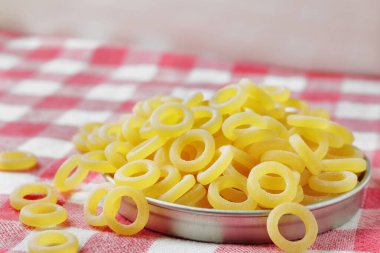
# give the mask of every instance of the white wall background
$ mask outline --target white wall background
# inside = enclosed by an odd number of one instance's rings
[[[216,56],[227,59],[241,59],[307,69],[338,71],[376,74],[380,74],[380,1],[376,0],[248,0],[244,1],[220,0],[193,0],[189,1],[167,0],[65,0],[0,0],[0,26],[34,34],[43,34],[62,35],[120,41],[147,47],[178,50]]]

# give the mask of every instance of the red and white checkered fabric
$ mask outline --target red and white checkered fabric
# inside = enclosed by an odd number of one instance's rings
[[[354,131],[356,139],[355,144],[366,152],[374,168],[374,173],[370,186],[366,191],[365,199],[360,210],[351,221],[338,229],[319,235],[309,252],[380,252],[380,124],[380,77],[302,72],[247,63],[219,61],[171,52],[155,52],[127,47],[123,45],[82,40],[33,37],[25,37],[0,31],[0,150],[18,149],[32,152],[39,157],[39,169],[23,173],[0,172],[0,252],[27,252],[26,242],[31,234],[36,232],[18,222],[18,213],[9,206],[8,195],[19,184],[35,181],[50,181],[58,167],[69,154],[75,152],[70,139],[80,125],[89,121],[105,121],[114,119],[130,110],[136,101],[158,94],[169,94],[184,96],[199,89],[209,94],[215,89],[244,77],[252,78],[257,83],[286,86],[299,97],[308,100],[314,105],[326,108],[338,122],[342,123]],[[102,181],[102,177],[93,172],[79,190],[60,196],[60,203],[68,210],[69,218],[62,228],[75,234],[79,239],[81,252],[177,252],[280,252],[274,245],[227,245],[196,242],[171,238],[145,230],[134,236],[121,237],[107,229],[97,229],[86,225],[82,215],[82,203],[93,184]]]

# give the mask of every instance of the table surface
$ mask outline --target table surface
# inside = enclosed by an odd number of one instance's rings
[[[83,123],[90,121],[111,121],[130,111],[136,101],[158,94],[169,94],[184,97],[192,92],[201,90],[207,95],[223,85],[248,77],[261,84],[286,86],[298,97],[308,100],[313,106],[320,106],[329,111],[335,120],[349,127],[356,136],[355,145],[363,149],[371,161],[374,171],[370,185],[366,190],[361,208],[351,221],[339,228],[318,236],[317,240],[308,252],[380,252],[380,172],[380,77],[305,72],[242,62],[230,62],[171,52],[160,52],[131,48],[124,45],[76,39],[35,37],[21,35],[0,30],[0,150],[18,149],[32,152],[38,156],[39,162],[38,168],[24,173],[0,172],[0,252],[27,252],[26,241],[36,231],[18,222],[18,212],[10,207],[8,197],[11,191],[22,183],[38,181],[50,182],[57,169],[67,156],[76,152],[71,142],[71,137]],[[171,238],[146,230],[129,237],[118,236],[107,228],[99,229],[87,225],[82,216],[82,203],[95,184],[104,181],[97,173],[91,173],[78,190],[59,195],[59,202],[68,210],[69,218],[60,228],[71,232],[78,237],[82,252],[203,252],[280,252],[274,245],[238,245],[203,243]]]

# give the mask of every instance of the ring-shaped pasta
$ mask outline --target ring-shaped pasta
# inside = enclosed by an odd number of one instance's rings
[[[301,115],[308,115],[310,112],[310,108],[309,104],[305,101],[300,99],[290,98],[288,100],[282,103],[282,105],[284,108],[285,112],[287,115],[297,113]]]
[[[273,100],[269,94],[263,89],[258,86],[259,85],[254,84],[251,80],[247,79],[242,79],[238,84],[238,86],[244,87],[244,88],[248,94],[249,97],[253,99],[258,101],[266,110],[275,108],[275,104]]]
[[[108,161],[104,151],[102,150],[97,150],[95,151],[91,151],[84,154],[80,159],[79,167],[89,171],[94,171],[102,173],[113,173],[118,169],[112,163]]]
[[[233,159],[233,152],[230,146],[228,144],[227,146],[223,146],[219,148],[214,161],[208,168],[203,171],[199,172],[197,175],[197,181],[202,184],[204,185],[208,185],[223,173],[231,163]]]
[[[286,166],[280,163],[271,161],[269,162],[264,162],[257,165],[252,169],[248,177],[247,186],[248,194],[252,196],[253,198],[260,206],[268,208],[272,208],[282,203],[292,201],[295,197],[297,192],[297,188],[298,182],[295,177],[293,172]],[[261,188],[260,181],[263,176],[269,174],[275,174],[281,176],[284,180],[286,185],[284,190],[281,193],[275,194],[270,193]]]
[[[167,138],[163,138],[158,135],[153,137],[142,142],[130,150],[127,154],[127,160],[130,161],[134,161],[147,158],[147,157],[155,152],[160,148],[166,143],[168,139]]]
[[[326,131],[332,134],[335,134],[343,138],[345,144],[352,144],[354,140],[354,137],[352,132],[342,125],[339,124],[335,122],[330,121],[329,123],[330,123],[325,130]]]
[[[247,194],[246,182],[240,178],[232,175],[226,175],[218,178],[211,183],[208,189],[208,200],[211,205],[216,209],[227,210],[253,210],[256,208],[257,204],[251,195]],[[221,192],[226,189],[230,189],[232,188],[237,189],[246,194],[246,198],[244,201],[238,202],[231,201],[226,199],[227,198],[222,197]]]
[[[197,183],[186,193],[178,199],[177,199],[175,203],[183,205],[192,206],[194,206],[200,201],[207,195],[207,189],[202,185],[201,184]]]
[[[330,194],[318,192],[313,190],[307,185],[306,184],[303,188],[304,197],[302,201],[301,200],[301,204],[306,205],[312,204],[314,203],[318,203],[325,200],[332,198],[334,195],[335,194]]]
[[[317,156],[309,147],[304,141],[298,134],[294,134],[289,137],[289,142],[292,147],[298,155],[303,161],[306,167],[313,175],[317,175],[322,171],[323,167],[321,161]]]
[[[139,135],[140,133],[141,138],[146,139],[152,138],[153,137],[158,134],[157,133],[156,130],[152,127],[150,121],[148,120],[144,122],[144,123],[139,130]]]
[[[227,168],[223,173],[223,175],[232,175],[238,177],[242,180],[247,180],[247,176],[243,174],[238,170],[237,170],[232,164],[227,167]]]
[[[217,132],[221,127],[223,120],[222,116],[217,109],[207,106],[195,106],[191,108],[194,114],[194,124],[193,128],[197,128],[206,130],[210,132],[210,134],[213,134]],[[205,122],[204,123],[204,119],[209,119]],[[199,124],[200,121],[203,124]]]
[[[305,166],[305,165],[302,159],[296,154],[292,152],[283,150],[270,150],[261,155],[261,160],[262,162],[267,161],[276,161],[284,164],[300,173],[304,172]]]
[[[316,238],[318,233],[318,225],[316,220],[312,212],[305,207],[297,203],[288,202],[290,203],[284,203],[274,208],[269,214],[267,220],[267,229],[269,236],[274,243],[278,247],[286,252],[298,253],[306,251],[309,246],[312,245]],[[286,214],[292,214],[298,217],[304,223],[305,227],[305,234],[303,238],[299,240],[295,241],[290,241],[282,236],[279,230],[279,224],[281,217]]]
[[[271,138],[275,138],[276,137],[275,133],[269,130],[265,129],[258,129],[254,127],[250,127],[252,128],[245,129],[242,131],[240,133],[234,142],[233,141],[234,146],[235,146],[241,149],[244,149],[250,145],[259,142],[264,141]]]
[[[172,144],[169,151],[169,158],[173,165],[181,171],[189,173],[199,171],[206,167],[211,161],[215,153],[215,144],[214,139],[211,134],[207,131],[202,129],[192,129],[176,139]],[[186,160],[182,159],[181,155],[184,148],[194,142],[199,142],[203,142],[204,146],[203,152],[199,156],[192,160]]]
[[[161,166],[166,165],[170,163],[169,154],[169,153],[168,149],[164,146],[160,148],[154,153],[153,161],[157,163],[158,166]]]
[[[99,136],[104,139],[106,139],[110,142],[120,140],[120,139],[122,136],[122,128],[120,124],[118,123],[109,123],[105,124],[100,127],[99,128]]]
[[[10,204],[14,209],[19,210],[25,206],[32,203],[57,203],[57,193],[55,189],[51,186],[45,183],[37,182],[33,183],[22,184],[13,190],[9,197],[10,201]],[[38,199],[25,199],[25,196],[33,194],[41,194],[46,195],[42,198]]]
[[[149,214],[149,208],[148,203],[145,197],[141,191],[133,187],[129,186],[120,186],[116,187],[109,191],[104,201],[104,207],[103,211],[108,225],[112,230],[119,234],[124,235],[132,235],[137,233],[143,229],[148,222]],[[137,215],[135,220],[130,224],[126,225],[119,222],[115,217],[120,207],[121,197],[129,197],[135,202],[137,209]]]
[[[136,145],[141,142],[142,139],[140,135],[139,130],[142,126],[146,120],[146,119],[141,116],[137,115],[130,115],[122,124],[122,134],[124,139],[133,145]]]
[[[61,206],[54,203],[33,203],[23,207],[20,212],[19,218],[22,223],[29,226],[34,227],[45,227],[57,225],[63,222],[67,219],[67,211]]]
[[[259,182],[261,187],[267,190],[272,190],[283,191],[286,187],[286,183],[282,177],[277,175],[274,175],[266,174],[262,176]],[[301,177],[299,172],[295,171],[292,170],[292,174],[293,173],[296,180],[297,185],[299,184],[300,178]]]
[[[290,146],[288,141],[281,138],[276,137],[272,137],[265,140],[253,143],[246,148],[248,154],[254,158],[252,159],[260,160],[260,157],[266,152],[270,150],[282,150],[291,151],[291,146]]]
[[[358,181],[355,173],[348,171],[337,171],[335,172],[323,172],[316,176],[311,176],[308,181],[308,184],[310,188],[316,191],[324,193],[343,193],[352,190],[356,186]]]
[[[197,92],[193,94],[192,94],[183,101],[183,104],[187,106],[187,107],[191,107],[198,106],[203,103],[204,97],[202,92]]]
[[[323,130],[318,129],[306,128],[302,128],[296,127],[298,128],[293,128],[289,130],[290,135],[294,134],[298,134],[303,137],[315,143],[320,143],[323,138],[327,138],[329,148],[330,147],[335,148],[339,148],[343,146],[344,142],[343,138],[337,135],[329,133]]]
[[[367,165],[366,160],[365,160],[361,158],[346,158],[342,159],[328,159],[322,160],[323,170],[324,171],[341,171],[345,170],[346,171],[350,171],[356,173],[360,173],[366,170]]]
[[[257,164],[258,161],[254,160],[249,154],[242,150],[234,146],[230,145],[230,147],[233,153],[233,159],[231,163],[232,165],[233,166],[240,169],[244,174],[248,175],[253,166]]]
[[[163,194],[158,197],[159,200],[170,202],[174,202],[182,196],[187,192],[195,185],[196,181],[193,175],[189,174],[183,176],[181,180],[175,185],[170,189]]]
[[[83,213],[85,221],[90,225],[95,226],[103,226],[107,225],[107,222],[104,215],[104,211],[97,215],[97,209],[100,202],[102,198],[104,198],[113,187],[113,183],[104,183],[96,186],[89,194],[88,198],[85,200],[83,208]]]
[[[105,156],[108,161],[116,168],[120,168],[122,166],[127,163],[126,156],[129,151],[132,150],[133,147],[134,146],[127,142],[115,141],[114,141],[107,146],[104,151]]]
[[[160,178],[161,172],[159,168],[156,163],[150,160],[142,159],[144,160],[140,160],[129,162],[117,170],[114,176],[114,181],[117,186],[121,186],[125,185],[134,187],[138,189],[144,189],[149,187],[155,184]]]
[[[364,158],[364,154],[363,151],[359,150],[359,149],[352,145],[344,145],[343,147],[335,149],[336,148],[330,148],[329,150],[329,154],[325,157],[331,159],[350,158]]]
[[[87,138],[88,134],[87,133],[83,133],[79,132],[80,133],[76,133],[72,138],[72,141],[76,149],[80,152],[84,153],[89,151],[89,149],[87,145]]]
[[[288,125],[295,127],[312,128],[322,129],[326,129],[330,124],[330,121],[323,118],[307,115],[289,115],[286,120]]]
[[[325,109],[321,108],[316,108],[310,112],[310,115],[313,116],[324,118],[328,120],[331,118],[329,114]]]
[[[29,253],[78,253],[78,239],[72,234],[66,231],[58,230],[45,230],[32,235],[27,244]]]
[[[300,203],[302,202],[304,198],[304,194],[303,189],[301,185],[298,185],[297,190],[297,192],[295,198],[291,201],[296,203]]]
[[[100,136],[99,132],[99,128],[97,128],[87,135],[86,144],[88,150],[93,151],[98,150],[102,150],[108,145],[110,141],[107,139]]]
[[[19,151],[3,151],[5,152],[0,152],[0,171],[22,171],[30,169],[36,166],[37,164],[37,160],[36,156],[29,152]]]
[[[239,112],[234,114],[230,116],[223,122],[222,127],[223,134],[224,134],[226,138],[233,141],[237,139],[240,134],[248,129],[237,129],[242,126],[248,125],[252,127],[256,127],[262,129],[262,128],[266,128],[266,120],[261,117],[261,116],[257,114],[252,111],[245,111],[243,112]]]
[[[262,118],[266,120],[266,129],[271,131],[275,133],[280,137],[286,139],[288,139],[289,135],[288,128],[287,130],[286,126],[276,119],[272,117],[266,116],[262,116]]]
[[[234,85],[228,85],[218,90],[211,98],[209,102],[210,106],[211,106],[219,110],[219,111],[222,115],[231,114],[237,112],[244,104],[247,98],[247,94],[245,90],[242,86]]]
[[[175,185],[181,180],[181,175],[178,170],[178,169],[171,165],[164,165],[160,167],[162,179],[157,182],[153,185],[147,188],[143,191],[145,195],[150,197],[155,198],[163,194],[170,189]]]
[[[82,157],[79,155],[73,155],[65,160],[58,169],[53,179],[53,183],[58,190],[62,192],[71,190],[81,183],[87,176],[89,172],[89,170],[80,166],[80,164]]]
[[[270,86],[266,86],[262,87],[262,90],[268,94],[275,102],[281,103],[287,101],[290,97],[291,94],[288,88],[284,87]]]
[[[171,103],[166,103],[159,106],[152,114],[150,118],[150,122],[153,128],[160,136],[167,137],[174,137],[178,136],[192,128],[194,121],[194,116],[192,112],[189,108],[184,105],[177,103],[169,102]],[[179,122],[168,124],[164,120],[171,117],[179,117]]]

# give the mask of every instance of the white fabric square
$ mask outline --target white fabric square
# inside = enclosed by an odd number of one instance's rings
[[[272,86],[281,87],[285,87],[292,91],[297,92],[303,91],[305,89],[306,85],[306,78],[302,76],[292,76],[288,77],[282,76],[269,75],[264,78],[262,85]]]
[[[202,92],[204,96],[205,99],[210,99],[214,93],[216,91],[209,89],[188,89],[181,87],[177,87],[179,88],[174,88],[171,93],[172,96],[174,96],[185,99],[186,98],[190,97],[192,95],[197,92]]]
[[[358,225],[361,217],[362,211],[360,208],[356,213],[349,221],[338,228],[336,229],[339,230],[354,230],[358,228]]]
[[[342,83],[342,92],[347,93],[360,94],[364,94],[373,95],[380,94],[380,82],[378,81],[374,81],[355,79],[345,79]]]
[[[60,89],[61,85],[60,83],[52,81],[40,80],[35,80],[31,79],[29,80],[25,80],[16,85],[11,89],[11,93],[26,95],[39,96],[45,96],[53,94],[58,90]]]
[[[0,185],[0,194],[9,194],[17,187],[22,184],[33,182],[36,182],[38,179],[38,177],[33,175],[29,173],[20,173],[14,172],[16,173],[10,172],[1,172],[0,170],[0,178],[2,179]]]
[[[89,183],[85,184],[82,184],[78,187],[82,190],[74,192],[70,195],[70,196],[67,201],[71,203],[82,204],[84,204],[85,200],[88,199],[90,192],[99,184],[93,183]]]
[[[355,119],[370,120],[376,120],[380,119],[380,104],[366,104],[350,102],[339,102],[337,105],[335,113],[336,117],[341,118]]]
[[[36,137],[30,139],[22,145],[19,148],[19,150],[31,152],[37,156],[46,157],[57,158],[61,158],[65,156],[73,147],[73,144],[69,141],[58,139],[43,137]]]
[[[20,62],[20,59],[17,57],[12,55],[6,54],[0,54],[0,70],[6,70],[10,69],[15,66]]]
[[[152,80],[154,76],[157,72],[157,66],[153,65],[141,64],[137,65],[130,65],[124,66],[116,70],[115,71],[112,76],[113,78],[118,79],[137,81],[147,81]]]
[[[136,88],[134,85],[116,85],[102,84],[104,85],[99,85],[90,90],[86,96],[86,98],[91,99],[103,100],[110,101],[124,101],[130,98],[134,95]]]
[[[187,252],[206,253],[211,253],[215,252],[215,251],[218,246],[218,244],[210,243],[206,243],[187,240],[174,239],[170,238],[157,238],[153,243],[150,248],[149,247],[148,253],[152,253],[173,252],[183,253]]]
[[[355,136],[355,140],[353,144],[359,148],[365,151],[376,151],[379,147],[380,139],[380,134],[375,132],[353,132],[354,136]]]
[[[206,83],[223,84],[227,83],[231,80],[231,76],[229,72],[220,70],[210,69],[204,69],[198,68],[200,69],[193,69],[190,73],[187,79],[187,82],[196,84],[197,83]]]
[[[106,111],[96,111],[74,110],[70,110],[66,112],[61,116],[61,117],[56,120],[55,124],[74,126],[80,126],[86,123],[93,122],[101,122],[105,121],[108,117],[110,117],[111,113]]]
[[[0,121],[4,121],[7,122],[19,120],[29,109],[29,107],[28,106],[18,105],[14,105],[0,104]]]
[[[95,40],[79,39],[71,38],[73,39],[67,39],[65,42],[64,47],[70,49],[93,49],[99,46],[100,42]]]
[[[41,38],[33,37],[26,37],[24,38],[14,39],[9,42],[8,41],[7,47],[14,49],[22,49],[27,50],[34,49],[38,48],[41,44]]]
[[[79,249],[84,246],[87,241],[95,234],[98,233],[96,230],[89,230],[72,227],[55,227],[54,230],[60,230],[69,232],[73,234],[77,237],[79,246]],[[40,230],[36,229],[37,230],[32,230],[21,242],[12,249],[14,251],[23,251],[28,252],[28,248],[27,244],[30,238],[39,232],[45,230],[45,229]]]
[[[45,64],[40,69],[44,72],[50,72],[60,74],[74,74],[82,70],[86,67],[86,63],[81,61],[68,60],[64,59],[56,59],[58,60],[53,60]]]

